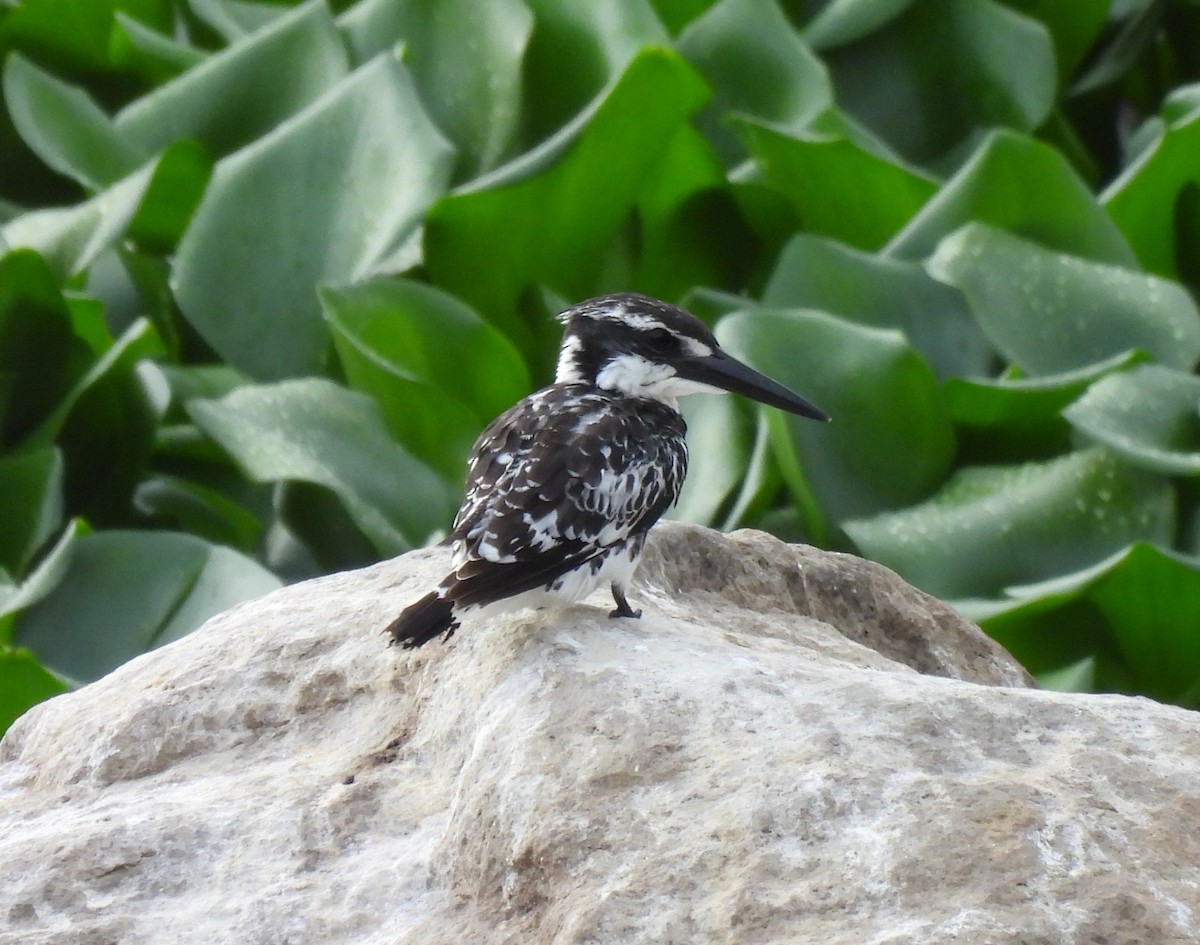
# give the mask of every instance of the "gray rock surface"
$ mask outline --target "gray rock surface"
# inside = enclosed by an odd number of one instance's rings
[[[607,619],[608,602],[468,624],[452,642],[410,654],[386,648],[379,629],[442,573],[442,548],[282,590],[219,616],[194,634],[27,714],[0,744],[0,943],[291,943],[708,943],[1157,945],[1200,941],[1200,735],[1197,715],[1139,699],[1063,695],[1028,689],[1025,674],[973,627],[880,567],[743,532],[729,536],[667,523],[658,528],[631,599],[646,612],[641,622]]]

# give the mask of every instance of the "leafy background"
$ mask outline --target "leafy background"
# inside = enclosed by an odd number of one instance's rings
[[[827,408],[835,423],[811,425],[728,397],[689,399],[693,468],[677,516],[723,528],[751,526],[872,557],[971,615],[1051,687],[1135,692],[1193,707],[1200,705],[1200,315],[1193,300],[1200,264],[1200,8],[1166,0],[489,0],[366,0],[292,5],[223,0],[27,0],[0,9],[4,105],[0,138],[0,728],[33,703],[190,631],[211,614],[287,582],[392,556],[442,535],[458,501],[465,451],[486,420],[549,378],[558,331],[550,316],[575,299],[630,288],[682,303],[712,323],[725,346]]]

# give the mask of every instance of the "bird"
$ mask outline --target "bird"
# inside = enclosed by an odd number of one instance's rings
[[[615,606],[610,617],[640,618],[625,596],[650,528],[678,499],[687,469],[686,425],[678,404],[679,397],[698,392],[732,392],[819,422],[830,419],[820,408],[723,351],[708,326],[684,309],[645,295],[620,292],[582,301],[557,316],[564,327],[553,383],[518,402],[485,427],[469,454],[465,496],[447,540],[452,546],[451,570],[435,589],[404,609],[384,632],[405,649],[417,648],[439,636],[448,641],[459,627],[463,614],[504,612],[528,606],[571,605],[608,584]]]

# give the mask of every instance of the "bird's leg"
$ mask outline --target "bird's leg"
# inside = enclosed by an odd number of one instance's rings
[[[643,613],[639,610],[632,609],[626,599],[622,588],[618,587],[616,583],[611,584],[611,592],[617,607],[609,613],[610,618],[625,617],[636,618],[640,618]]]

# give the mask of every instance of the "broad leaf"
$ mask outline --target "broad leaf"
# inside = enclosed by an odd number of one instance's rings
[[[393,435],[410,451],[453,481],[462,477],[469,448],[484,425],[527,393],[531,385],[523,361],[507,340],[469,308],[447,294],[415,282],[379,278],[350,288],[322,288],[321,299],[343,367],[352,387],[374,396]]]
[[[67,687],[63,681],[43,667],[29,651],[0,645],[0,736],[4,733],[18,717],[35,704],[66,691]]]
[[[431,533],[448,525],[454,510],[452,489],[390,438],[377,405],[367,396],[354,393],[325,380],[311,379],[241,387],[219,400],[194,400],[187,407],[197,424],[227,451],[249,479],[258,482],[304,481],[332,490],[381,556],[392,555],[423,543]]]
[[[21,575],[49,537],[61,527],[63,514],[63,464],[61,454],[51,447],[0,457],[0,508],[4,508],[4,528],[0,530],[0,567],[12,574]]]
[[[899,329],[941,378],[989,374],[995,357],[990,343],[980,330],[959,292],[932,279],[919,264],[860,252],[837,242],[806,234],[797,234],[784,248],[760,299],[765,306],[819,309],[870,327]]]
[[[279,580],[250,559],[228,549],[212,545],[192,536],[166,532],[140,532],[115,530],[93,534],[77,541],[67,571],[53,592],[18,617],[13,641],[29,648],[48,666],[78,680],[93,681],[135,656],[199,626],[204,620],[236,603],[278,588]]]
[[[319,371],[325,360],[330,337],[321,316],[315,285],[322,282],[347,283],[361,277],[415,227],[426,207],[444,189],[452,159],[447,145],[423,111],[405,69],[388,56],[382,56],[364,66],[299,115],[250,147],[220,162],[208,190],[178,249],[174,279],[178,301],[190,323],[227,362],[259,379],[273,379]]]
[[[288,12],[257,33],[210,56],[177,79],[132,102],[113,118],[116,129],[148,154],[184,138],[200,142],[212,153],[220,156],[257,139],[322,96],[349,73],[347,54],[324,2],[313,0]]]
[[[998,126],[1030,131],[1042,124],[1053,106],[1057,80],[1053,44],[1044,26],[993,0],[922,0],[859,42],[830,49],[825,56],[836,86],[839,105],[873,130],[909,160],[928,163],[942,157],[979,129]]]
[[[1200,358],[1200,313],[1186,291],[1176,283],[1124,269],[1058,253],[984,225],[969,224],[943,241],[926,268],[936,277],[963,291],[980,325],[999,351],[1029,375],[1044,375],[1076,370],[1132,349],[1141,349],[1165,364],[1188,371]]]
[[[1064,574],[1093,564],[1139,538],[1169,543],[1174,525],[1175,505],[1172,487],[1160,477],[1131,468],[1103,449],[1076,452],[1054,460],[1007,467],[961,468],[933,498],[903,510],[845,523],[844,527],[865,555],[886,565],[922,589],[948,599],[992,598],[1013,584]]]
[[[1125,457],[1131,464],[1169,475],[1200,475],[1200,377],[1156,365],[1146,364],[1104,378],[1093,384],[1063,415],[1081,432]]]
[[[658,48],[641,53],[597,104],[554,139],[518,162],[438,202],[426,219],[425,256],[431,279],[485,313],[532,359],[548,340],[554,325],[531,325],[519,314],[521,295],[540,283],[575,300],[595,293],[604,248],[628,214],[644,181],[674,139],[685,118],[697,109],[705,93],[702,82],[677,56]]]
[[[1111,219],[1097,203],[1089,188],[1060,153],[1043,143],[1005,130],[989,133],[957,172],[886,247],[887,254],[917,261],[931,254],[942,239],[972,220],[986,223],[1065,253],[1120,266],[1136,267],[1136,257]]]
[[[469,179],[496,166],[510,151],[519,127],[523,61],[535,23],[523,0],[440,0],[436,3],[389,0],[364,0],[351,7],[338,21],[356,61],[361,63],[399,43],[404,47],[404,62],[412,72],[414,83],[434,122],[460,150],[456,179]]]
[[[3,84],[5,100],[17,128],[28,145],[48,166],[74,179],[91,191],[99,191],[132,173],[150,154],[117,131],[109,118],[82,89],[68,84],[37,67],[20,55],[11,55],[5,63]]]
[[[803,503],[809,489],[825,515],[833,521],[904,506],[930,493],[948,473],[954,453],[954,436],[947,411],[932,371],[897,332],[868,328],[813,311],[767,309],[730,315],[718,322],[717,335],[727,350],[821,406],[834,420],[826,425],[774,411],[770,415],[775,453],[794,496]]]

